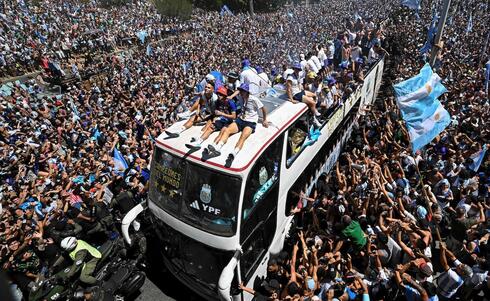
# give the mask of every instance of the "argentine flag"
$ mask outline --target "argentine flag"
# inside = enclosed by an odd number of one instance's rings
[[[416,76],[398,84],[394,85],[397,104],[401,112],[409,133],[412,146],[412,150],[414,153],[429,143],[450,124],[450,117],[448,113],[437,99],[437,98],[448,90],[441,84],[441,79],[437,74],[433,72],[429,64],[426,64]]]
[[[469,165],[469,168],[475,172],[477,172],[479,168],[482,163],[486,153],[487,149],[487,145],[485,144],[481,150],[471,155],[470,158],[473,162]]]
[[[404,6],[405,6],[412,9],[419,10],[421,9],[420,4],[420,0],[402,0],[401,4]]]
[[[114,165],[116,173],[120,175],[124,174],[124,172],[128,167],[128,165],[126,161],[122,155],[117,148],[114,148]]]

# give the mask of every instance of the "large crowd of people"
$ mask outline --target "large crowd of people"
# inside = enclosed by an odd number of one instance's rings
[[[51,266],[65,250],[71,249],[72,237],[96,245],[118,235],[118,220],[132,207],[146,198],[154,139],[192,107],[196,94],[201,93],[206,101],[227,94],[233,97],[245,90],[244,79],[250,70],[262,75],[267,88],[275,85],[291,92],[289,102],[304,101],[321,121],[321,112],[337,106],[363,81],[364,72],[380,58],[388,55],[387,82],[397,82],[415,75],[428,57],[419,53],[432,17],[431,6],[423,6],[419,19],[397,1],[351,3],[346,1],[327,1],[311,6],[286,7],[269,14],[221,16],[216,12],[195,10],[190,20],[182,21],[160,17],[149,1],[134,1],[122,7],[104,9],[99,2],[41,1],[37,4],[19,0],[2,2],[0,17],[0,77],[16,76],[40,70],[40,75],[30,80],[14,82],[0,89],[0,217],[0,263],[12,281],[12,288],[19,300],[28,295],[33,282],[53,274]],[[476,0],[470,8],[458,1],[453,7],[445,33],[446,41],[436,63],[438,72],[449,91],[440,99],[452,117],[452,123],[434,142],[415,155],[410,152],[408,137],[392,94],[382,91],[373,107],[365,108],[335,170],[322,178],[310,196],[297,192],[307,205],[291,209],[299,218],[298,229],[284,255],[269,261],[267,285],[254,291],[241,285],[242,289],[268,300],[337,300],[405,298],[409,300],[476,299],[488,296],[487,232],[486,227],[489,212],[490,165],[487,158],[476,171],[470,156],[484,148],[490,135],[488,93],[483,89],[485,63],[490,56],[483,45],[488,31],[489,7],[485,1]],[[222,83],[227,89],[220,89],[215,77],[206,76],[215,69],[225,75]],[[122,170],[114,158],[117,151],[129,165]],[[60,84],[63,92],[54,94],[48,88],[51,81]],[[467,26],[471,9],[472,27]]]

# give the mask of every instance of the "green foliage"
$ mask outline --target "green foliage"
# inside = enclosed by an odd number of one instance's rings
[[[127,4],[131,1],[129,0],[101,0],[99,4],[103,7],[107,7],[122,6]],[[90,0],[81,0],[82,3],[89,3]]]
[[[233,12],[248,12],[250,8],[250,0],[194,0],[193,2],[195,6],[199,7],[206,10],[220,10],[223,5],[227,5]],[[288,2],[287,0],[253,0],[254,9],[258,12],[272,11],[282,6]]]
[[[174,17],[187,18],[191,16],[192,10],[192,2],[189,0],[153,0],[155,6],[160,15],[165,16]]]

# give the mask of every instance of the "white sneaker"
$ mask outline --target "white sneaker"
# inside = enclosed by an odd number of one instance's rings
[[[316,119],[318,118],[313,118],[313,123],[316,128],[319,128],[323,125]]]

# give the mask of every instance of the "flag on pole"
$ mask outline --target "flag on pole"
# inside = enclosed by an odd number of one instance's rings
[[[117,148],[114,148],[114,157],[113,155],[114,162],[114,166],[117,174],[121,175],[125,173],[124,172],[128,167],[128,165],[126,161],[122,155]]]
[[[485,154],[487,150],[487,145],[485,144],[481,150],[471,155],[470,158],[473,162],[469,165],[469,168],[475,172],[477,172],[479,168],[482,163],[485,156]]]
[[[429,143],[450,124],[451,119],[448,113],[437,99],[437,98],[448,90],[441,84],[441,79],[437,74],[433,72],[429,64],[426,64],[421,70],[419,74],[414,77],[393,86],[394,87],[397,104],[401,112],[409,133],[412,146],[412,150],[414,153]]]
[[[421,49],[420,48],[420,53],[423,54],[424,54],[430,51],[432,47],[435,36],[437,32],[436,24],[437,22],[437,18],[435,14],[428,29],[427,38],[425,43]]]
[[[402,5],[412,9],[420,9],[420,0],[402,0],[401,3]]]
[[[473,24],[472,17],[472,13],[470,13],[470,14],[467,26],[466,33],[468,33],[472,31]]]

